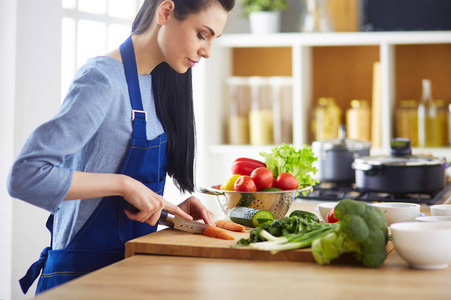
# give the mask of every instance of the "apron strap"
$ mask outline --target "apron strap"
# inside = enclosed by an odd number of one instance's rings
[[[39,276],[41,272],[41,271],[44,267],[48,257],[48,252],[53,248],[49,247],[47,247],[41,252],[39,260],[32,264],[30,268],[28,270],[25,276],[19,280],[20,285],[22,290],[24,294],[26,294],[28,290],[34,282]]]
[[[41,271],[44,267],[48,257],[48,253],[52,248],[52,241],[53,223],[54,217],[52,213],[48,219],[46,223],[46,228],[50,231],[51,235],[51,246],[46,248],[41,252],[40,257],[36,262],[31,265],[27,272],[25,276],[19,280],[20,285],[22,290],[25,295],[28,290],[34,282],[40,275]]]
[[[132,118],[133,134],[133,138],[138,138],[147,139],[146,131],[147,113],[143,110],[142,99],[140,91],[138,75],[137,71],[136,60],[132,40],[130,35],[124,43],[120,45],[120,50],[122,58],[130,99],[132,110]]]

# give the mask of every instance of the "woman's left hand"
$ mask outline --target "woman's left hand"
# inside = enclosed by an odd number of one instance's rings
[[[203,219],[206,224],[211,226],[215,226],[214,219],[214,214],[205,207],[197,197],[191,196],[183,202],[178,205],[180,208],[188,214],[192,216],[194,220],[199,220]]]

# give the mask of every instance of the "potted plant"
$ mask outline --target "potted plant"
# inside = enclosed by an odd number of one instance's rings
[[[286,0],[242,0],[242,8],[244,11],[245,15],[249,16],[250,25],[252,33],[273,33],[280,32],[281,11],[287,9],[288,7]]]

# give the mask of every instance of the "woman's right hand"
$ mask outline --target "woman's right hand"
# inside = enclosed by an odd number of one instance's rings
[[[129,210],[125,210],[125,213],[129,219],[141,222],[145,222],[152,226],[158,222],[161,212],[163,209],[180,216],[188,220],[192,220],[191,216],[185,212],[179,207],[167,201],[160,195],[154,192],[142,183],[130,177],[126,179],[125,191],[122,195],[125,200],[139,210],[138,212],[133,212]]]
[[[132,205],[140,211],[138,212],[133,212],[126,210],[125,212],[128,218],[141,222],[145,222],[151,225],[155,225],[159,219],[162,209],[178,215],[188,220],[193,218],[177,206],[172,204],[159,195],[154,192],[139,181],[129,176],[121,174],[93,173],[74,171],[71,186],[64,200],[86,199],[110,196],[121,196]]]

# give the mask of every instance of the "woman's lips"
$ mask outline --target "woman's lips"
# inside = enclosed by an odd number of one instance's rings
[[[197,62],[189,59],[188,60],[190,67],[194,67]]]

